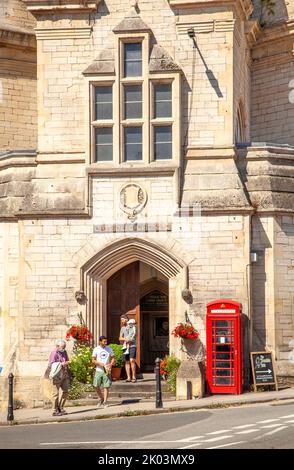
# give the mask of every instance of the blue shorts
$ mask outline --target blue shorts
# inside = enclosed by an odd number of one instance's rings
[[[130,361],[130,359],[136,359],[136,353],[137,349],[136,346],[131,346],[129,349],[129,354],[123,354],[123,361],[126,362]]]

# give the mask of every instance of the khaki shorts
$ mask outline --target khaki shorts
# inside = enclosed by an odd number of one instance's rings
[[[112,384],[111,377],[104,372],[96,371],[93,382],[93,386],[95,387],[104,388],[110,388]]]

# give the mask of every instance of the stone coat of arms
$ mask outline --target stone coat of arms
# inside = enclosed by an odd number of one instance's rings
[[[142,211],[145,206],[147,202],[147,193],[142,187],[135,183],[129,183],[122,188],[120,192],[120,206],[121,210],[127,214],[129,219],[133,221],[137,218],[138,214]]]

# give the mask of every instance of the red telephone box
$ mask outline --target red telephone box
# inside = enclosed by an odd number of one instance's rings
[[[242,393],[242,358],[241,335],[241,304],[235,301],[224,299],[220,299],[207,304],[207,310],[206,333],[207,341],[206,345],[207,353],[207,380],[210,393],[214,394],[219,393],[238,394]]]

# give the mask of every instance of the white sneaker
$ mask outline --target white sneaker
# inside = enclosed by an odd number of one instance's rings
[[[107,402],[103,402],[102,404],[103,408],[105,408],[109,407],[109,404]]]

